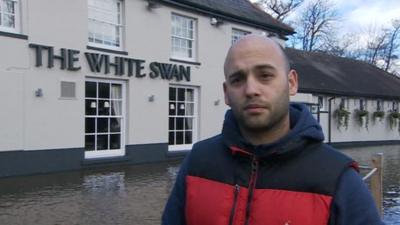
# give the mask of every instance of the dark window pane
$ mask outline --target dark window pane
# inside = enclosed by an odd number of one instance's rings
[[[86,115],[96,115],[97,104],[96,100],[85,100],[85,111]]]
[[[97,132],[100,133],[104,133],[108,132],[108,118],[98,118],[97,121]]]
[[[110,84],[106,83],[98,83],[99,87],[99,98],[110,98]]]
[[[169,118],[169,130],[175,130],[175,118]]]
[[[176,110],[177,104],[173,102],[170,102],[169,105],[169,115],[173,116],[176,115]]]
[[[96,83],[94,82],[86,82],[85,89],[86,89],[85,92],[86,93],[85,96],[88,97],[96,98]]]
[[[169,100],[176,100],[176,88],[169,88]]]
[[[184,143],[183,136],[183,132],[176,132],[176,144],[183,144]]]
[[[175,132],[169,132],[169,145],[174,145],[175,143]]]
[[[85,123],[85,132],[88,133],[95,133],[95,118],[86,118]]]
[[[178,91],[178,101],[184,101],[185,99],[185,89],[181,88],[179,88]]]
[[[108,135],[98,135],[97,138],[97,150],[107,150],[108,148]]]
[[[176,118],[176,130],[183,130],[184,128],[184,118]]]
[[[119,134],[111,134],[110,137],[110,149],[120,149],[121,147],[121,135]]]
[[[110,118],[110,132],[120,132],[121,130],[121,119],[117,118]]]
[[[193,119],[191,118],[185,118],[185,128],[183,129],[188,130],[192,130],[193,126]]]
[[[99,103],[98,108],[98,115],[110,115],[110,101],[104,100],[99,100],[98,103]]]
[[[87,151],[91,151],[95,150],[95,136],[93,135],[86,135],[85,138],[85,150]]]
[[[185,104],[183,103],[178,103],[178,115],[185,115]]]
[[[185,134],[185,144],[192,144],[192,132],[188,131],[186,131]]]

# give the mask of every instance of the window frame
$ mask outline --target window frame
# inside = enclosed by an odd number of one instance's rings
[[[185,61],[196,62],[197,58],[197,47],[198,49],[197,42],[198,25],[198,21],[196,18],[172,12],[171,15],[171,34],[170,32],[171,48],[170,46],[171,53],[170,55],[172,59],[183,60]],[[179,18],[188,20],[192,22],[193,26],[192,33],[192,37],[190,38],[181,36],[177,36],[173,34],[174,26],[174,17],[178,17]],[[174,50],[174,38],[186,41],[190,41],[192,48],[191,46],[192,55],[191,57],[181,56],[177,54]]]
[[[232,27],[231,34],[231,45],[232,45],[241,38],[249,34],[251,34],[251,32],[245,30]],[[242,34],[240,35],[235,35],[235,32],[240,33]]]
[[[359,110],[361,111],[368,110],[368,103],[367,99],[363,98],[360,98],[359,101]]]
[[[377,100],[376,111],[384,111],[385,109],[384,105],[384,101],[380,99]]]
[[[103,133],[109,136],[114,133],[119,133],[117,132],[111,132],[110,130],[107,132],[97,132],[97,126],[95,126],[95,133],[86,133],[86,125],[84,127],[84,139],[85,145],[84,149],[85,159],[89,159],[106,157],[125,156],[126,132],[126,120],[127,122],[126,113],[126,88],[127,86],[125,81],[113,80],[98,79],[92,78],[85,78],[85,99],[84,103],[86,108],[86,101],[91,99],[97,102],[100,100],[104,100],[103,98],[99,98],[99,94],[98,83],[107,83],[111,85],[113,84],[117,84],[121,85],[121,96],[122,100],[121,105],[121,116],[103,115],[98,115],[98,113],[95,115],[87,115],[85,109],[84,119],[86,124],[86,118],[118,118],[121,120],[120,125],[120,149],[111,149],[110,144],[109,137],[108,140],[108,146],[107,150],[98,150],[94,150],[86,151],[86,135],[95,135],[95,147],[97,144],[97,136]],[[96,82],[96,98],[86,96],[86,82]],[[113,99],[109,96],[110,104],[111,109],[111,102]],[[109,121],[108,128],[111,126]],[[111,87],[110,90],[111,93]]]
[[[88,36],[87,40],[88,46],[107,49],[115,50],[119,51],[124,50],[125,44],[124,46],[125,26],[125,8],[124,1],[122,0],[96,0],[99,1],[106,1],[104,2],[110,1],[115,2],[120,4],[120,11],[115,14],[119,14],[119,18],[120,24],[114,24],[104,20],[97,20],[94,18],[90,18],[89,14],[90,8],[89,1],[88,4]],[[119,46],[104,44],[105,41],[104,38],[100,40],[104,43],[96,43],[94,39],[95,39],[95,36],[93,36],[93,41],[90,41],[90,23],[91,19],[95,25],[101,24],[105,24],[112,25],[115,27],[119,27]],[[98,33],[93,33],[93,35],[94,35]]]
[[[20,0],[0,0],[1,7],[0,12],[0,20],[2,23],[3,19],[3,10],[2,12],[3,7],[2,7],[5,2],[8,1],[14,2],[15,5],[14,6],[15,11],[13,15],[14,15],[14,23],[15,27],[13,28],[7,27],[0,23],[0,31],[12,33],[16,33],[17,34],[21,33],[21,25],[20,23],[21,19]]]
[[[170,88],[183,89],[185,90],[185,100],[182,102],[186,105],[188,103],[193,103],[193,115],[176,115],[171,115],[169,111],[171,106],[169,102],[175,102],[176,107],[178,107],[178,103],[183,101],[178,101],[178,95],[176,94],[175,100],[171,100],[171,95],[168,96],[168,150],[172,152],[173,151],[177,151],[188,150],[192,149],[193,144],[198,141],[199,134],[198,130],[199,116],[198,110],[199,106],[198,107],[199,101],[199,88],[195,86],[180,85],[170,84],[168,90],[170,93]],[[170,118],[192,118],[192,130],[191,128],[192,135],[191,139],[191,144],[184,144],[186,143],[180,144],[170,144],[169,139],[169,132],[175,132],[175,138],[176,136],[176,132],[181,131],[185,132],[185,126],[182,130],[178,130],[176,124],[173,126],[176,128],[172,129],[169,125]],[[188,89],[193,90],[193,101],[187,101],[186,96],[186,90]],[[175,91],[178,93],[178,90]],[[175,140],[176,143],[176,137]]]

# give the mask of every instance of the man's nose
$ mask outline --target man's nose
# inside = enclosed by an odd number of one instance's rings
[[[246,96],[252,97],[250,96],[255,96],[259,95],[259,84],[257,80],[254,76],[250,75],[247,78],[246,82],[245,91]]]

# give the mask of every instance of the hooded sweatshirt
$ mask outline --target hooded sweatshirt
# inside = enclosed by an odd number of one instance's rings
[[[357,173],[350,167],[352,160],[323,143],[324,137],[320,126],[305,106],[300,104],[290,104],[290,130],[288,134],[273,143],[255,146],[245,140],[241,134],[236,120],[231,110],[226,112],[222,133],[216,136],[198,143],[194,146],[192,151],[183,162],[174,187],[166,206],[162,219],[162,225],[200,224],[205,225],[234,224],[267,224],[329,224],[344,225],[367,224],[381,224],[378,213],[368,190]]]

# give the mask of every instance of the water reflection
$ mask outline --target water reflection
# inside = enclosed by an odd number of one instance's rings
[[[0,218],[1,224],[24,225],[28,224],[53,225],[79,225],[118,224],[123,225],[128,224],[153,225],[160,224],[161,213],[174,181],[179,168],[179,162],[134,166],[125,166],[54,174],[0,179]],[[398,172],[400,167],[400,147],[387,146],[362,151],[358,148],[342,150],[364,164],[368,163],[372,154],[379,152],[383,152],[385,156],[384,172],[384,194],[385,220],[388,225],[400,224],[400,176]]]
[[[351,148],[343,149],[343,152],[351,156],[361,164],[365,165],[369,165],[372,155],[379,153],[384,153],[383,178],[383,188],[384,200],[383,204],[384,208],[384,220],[387,225],[399,225],[400,223],[400,158],[400,146],[378,146],[380,147],[356,148]]]

